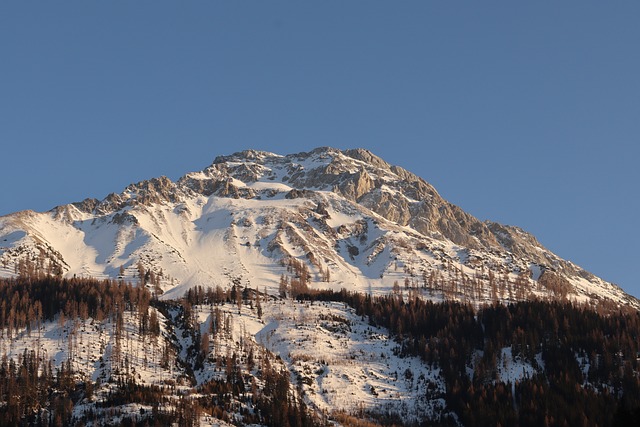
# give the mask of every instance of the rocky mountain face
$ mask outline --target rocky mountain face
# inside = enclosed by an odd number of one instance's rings
[[[276,292],[284,278],[299,281],[310,288],[350,289],[383,295],[399,287],[433,300],[452,299],[479,304],[495,301],[512,301],[537,298],[564,299],[607,309],[622,307],[640,308],[640,303],[622,290],[545,249],[534,236],[517,227],[479,220],[443,199],[429,183],[400,167],[394,166],[364,149],[343,150],[324,147],[305,153],[282,155],[250,150],[216,158],[207,169],[185,175],[175,183],[163,176],[131,185],[118,194],[112,193],[102,200],[90,199],[54,208],[47,213],[21,212],[0,218],[0,274],[7,276],[30,270],[59,275],[121,278],[139,281],[140,270],[152,273],[166,298],[178,297],[195,285],[228,287],[235,283]],[[291,265],[304,265],[304,277]]]

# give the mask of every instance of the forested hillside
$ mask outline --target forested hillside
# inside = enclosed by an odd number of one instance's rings
[[[568,303],[533,301],[479,308],[455,302],[433,303],[400,291],[378,297],[352,292],[314,291],[298,292],[296,300],[233,285],[230,289],[195,287],[180,300],[160,301],[145,287],[105,279],[20,278],[0,280],[0,425],[165,425],[175,422],[181,425],[328,425],[333,422],[345,425],[520,425],[582,425],[595,426],[630,425],[640,417],[640,314],[631,311],[605,315]]]

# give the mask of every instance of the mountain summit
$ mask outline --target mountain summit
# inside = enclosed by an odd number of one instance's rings
[[[640,302],[620,289],[547,250],[532,235],[519,228],[479,220],[443,199],[431,184],[403,168],[391,165],[365,149],[341,150],[322,146],[310,152],[285,155],[249,150],[218,157],[204,170],[187,174],[174,183],[164,176],[140,182],[100,200],[90,199],[57,207],[46,213],[26,211],[0,217],[0,276],[34,273],[103,278],[119,278],[127,281],[148,280],[167,298],[181,297],[191,286],[229,287],[233,284],[282,292],[283,280],[289,287],[284,292],[314,288],[361,290],[368,293],[413,292],[433,300],[453,299],[478,305],[495,301],[505,302],[537,298],[575,301],[606,310],[627,306],[640,309]]]

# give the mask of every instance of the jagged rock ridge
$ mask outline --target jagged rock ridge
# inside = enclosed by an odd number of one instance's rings
[[[638,301],[621,290],[545,249],[532,235],[519,228],[479,220],[443,199],[429,183],[401,167],[392,166],[366,149],[339,150],[323,146],[310,152],[283,155],[251,150],[218,157],[205,170],[187,174],[174,183],[165,176],[130,185],[123,192],[110,194],[103,200],[90,199],[58,207],[47,213],[24,212],[0,218],[0,266],[3,275],[13,275],[28,267],[59,274],[116,278],[123,267],[126,277],[135,281],[139,263],[160,278],[159,286],[168,298],[178,296],[193,285],[213,286],[242,283],[277,289],[281,276],[290,274],[291,259],[303,262],[309,268],[309,286],[356,289],[373,293],[389,293],[396,283],[432,299],[456,299],[477,304],[498,300],[507,301],[534,298],[568,299],[608,308],[622,306],[640,307]]]

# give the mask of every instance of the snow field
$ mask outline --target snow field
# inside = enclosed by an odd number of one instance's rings
[[[121,374],[130,374],[135,376],[137,383],[164,385],[166,380],[175,377],[174,367],[170,365],[166,370],[162,368],[161,358],[163,338],[168,333],[161,321],[161,337],[147,337],[138,333],[138,317],[132,313],[124,311],[124,329],[119,343],[121,355],[126,355],[129,372],[123,372],[118,369],[113,361],[116,344],[114,319],[108,318],[100,322],[90,318],[86,320],[74,319],[65,320],[61,325],[60,319],[43,323],[40,328],[34,328],[29,334],[24,330],[10,340],[1,339],[0,352],[15,360],[26,350],[35,351],[43,363],[51,359],[54,367],[58,368],[69,360],[74,371],[82,373],[85,377],[78,380],[89,379],[94,382],[99,379],[104,382]],[[162,315],[157,311],[160,320]],[[150,306],[149,310],[156,310]]]
[[[265,310],[266,326],[256,334],[256,339],[268,349],[282,357],[292,374],[292,382],[301,385],[307,398],[316,408],[330,412],[336,410],[355,411],[361,409],[376,412],[401,414],[409,419],[433,415],[442,411],[444,407],[444,384],[437,369],[429,368],[418,359],[410,357],[402,358],[396,355],[397,344],[391,340],[386,330],[369,326],[366,320],[356,315],[354,311],[340,303],[296,302],[288,300],[269,304]]]
[[[264,318],[258,319],[256,309],[243,305],[240,309],[234,304],[195,306],[194,311],[202,335],[209,330],[214,310],[219,309],[230,330],[221,332],[211,339],[202,369],[194,371],[196,385],[203,384],[213,379],[224,380],[227,374],[220,358],[235,355],[244,374],[255,375],[263,357],[280,356],[283,366],[290,370],[292,387],[301,386],[308,404],[316,409],[330,413],[335,410],[395,413],[414,418],[441,413],[445,404],[443,398],[444,386],[438,369],[428,367],[415,358],[397,356],[397,346],[386,330],[373,327],[349,308],[337,303],[301,303],[290,300],[264,300],[262,304]],[[175,342],[171,354],[186,363],[191,356],[187,351],[194,337],[186,332],[175,319],[166,319],[158,312],[162,330],[159,337],[143,337],[138,332],[138,318],[134,313],[124,312],[124,325],[119,344],[116,343],[114,323],[108,318],[100,322],[93,319],[47,322],[29,335],[24,331],[12,340],[3,339],[1,351],[16,360],[27,349],[36,351],[43,361],[51,359],[55,368],[69,360],[81,379],[100,382],[93,399],[99,402],[112,388],[109,379],[133,376],[138,384],[179,387],[188,393],[192,388],[188,381],[180,380],[185,374],[179,363],[163,364],[162,359],[168,340]],[[249,370],[247,356],[252,348],[255,360],[254,372]],[[83,402],[75,408],[80,414],[92,402]],[[134,404],[133,412],[152,408]],[[118,344],[120,348],[119,361],[115,349]]]

